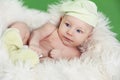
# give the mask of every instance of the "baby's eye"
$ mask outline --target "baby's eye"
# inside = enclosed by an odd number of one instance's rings
[[[69,23],[65,23],[65,24],[67,27],[71,27]]]
[[[81,33],[79,32],[83,32],[79,29],[77,29],[76,32]]]

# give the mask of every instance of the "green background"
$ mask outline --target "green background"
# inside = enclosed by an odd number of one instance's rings
[[[117,33],[117,38],[120,42],[120,31],[119,33],[120,29],[120,5],[119,7],[120,0],[93,0],[91,1],[95,2],[98,7],[98,10],[104,14],[105,16],[109,18],[110,22],[110,24],[112,28],[111,30],[116,33]],[[30,8],[32,8],[45,11],[47,10],[48,5],[53,4],[59,1],[60,0],[22,0],[24,3],[24,5]]]

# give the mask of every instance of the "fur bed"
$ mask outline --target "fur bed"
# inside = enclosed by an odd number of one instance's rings
[[[109,20],[101,13],[99,13],[99,19],[97,27],[94,29],[93,36],[89,39],[88,43],[86,43],[88,50],[84,52],[80,59],[75,59],[68,62],[65,60],[61,60],[58,62],[51,62],[47,61],[43,63],[41,63],[35,67],[33,69],[29,64],[25,63],[27,64],[18,63],[17,65],[13,65],[10,60],[7,54],[7,53],[2,46],[1,41],[0,44],[0,80],[120,80],[120,44],[115,38],[115,33],[114,33],[110,31]],[[31,29],[34,29],[42,25],[49,20],[55,24],[57,25],[57,23],[59,19],[62,14],[59,11],[59,5],[60,3],[55,5],[51,5],[48,10],[48,12],[42,12],[32,9],[28,9],[27,7],[23,6],[22,2],[21,2],[17,0],[0,0],[0,35],[1,37],[2,33],[7,27],[9,25],[13,22],[16,21],[21,21],[25,22],[29,25]],[[83,49],[86,48],[86,46],[84,46]]]

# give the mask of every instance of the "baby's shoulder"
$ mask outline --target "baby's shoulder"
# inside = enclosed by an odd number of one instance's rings
[[[51,33],[52,32],[56,30],[57,28],[54,24],[50,23],[45,23],[47,24],[44,24],[42,28],[45,29],[42,31],[45,31],[46,33],[46,31]]]
[[[45,24],[44,27],[46,27],[50,29],[56,29],[57,27],[57,26],[49,22]]]

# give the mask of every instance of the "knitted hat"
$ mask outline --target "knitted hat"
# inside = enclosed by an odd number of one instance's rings
[[[89,24],[89,25],[93,25],[91,26],[96,27],[97,21],[97,6],[95,5],[96,4],[88,0],[70,0],[66,2],[64,2],[61,6],[61,11],[65,13],[67,15],[73,16],[76,17],[81,20]]]

